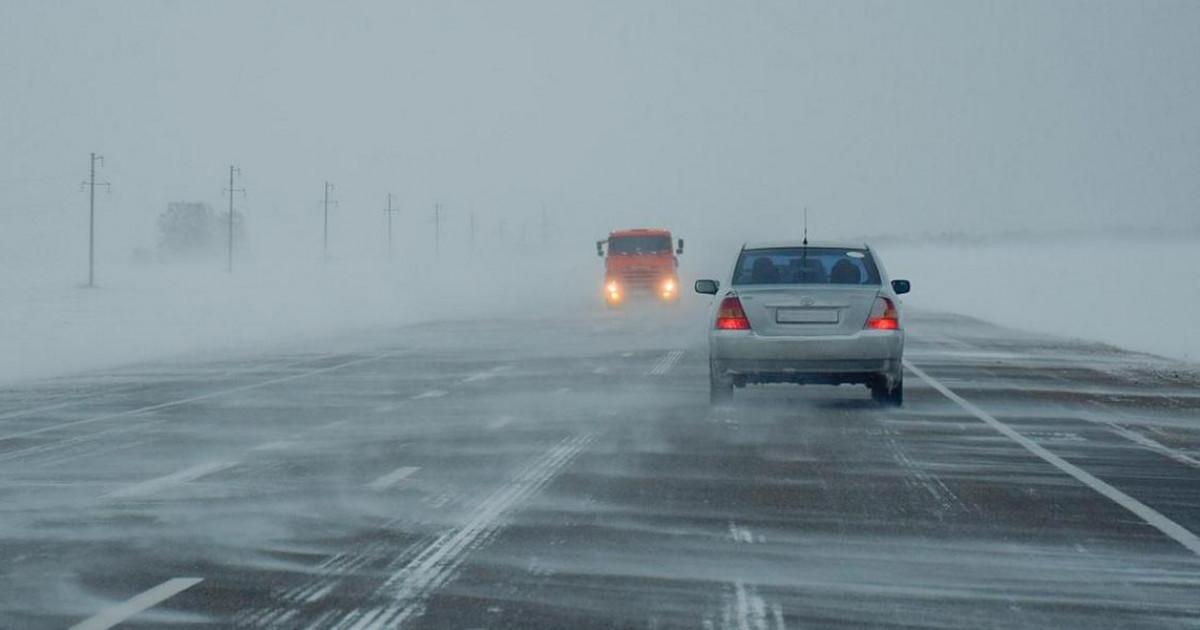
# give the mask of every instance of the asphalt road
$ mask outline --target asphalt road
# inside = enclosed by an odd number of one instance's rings
[[[866,388],[769,386],[739,390],[732,405],[709,407],[703,324],[691,309],[586,314],[525,321],[461,321],[409,327],[314,342],[303,350],[144,365],[0,390],[0,628],[670,628],[1200,628],[1200,385],[1195,372],[1162,360],[1068,340],[1034,336],[955,316],[910,312],[906,406],[896,410],[871,403]]]

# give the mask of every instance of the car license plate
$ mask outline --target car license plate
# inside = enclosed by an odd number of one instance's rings
[[[776,315],[776,323],[805,324],[826,323],[835,324],[839,322],[838,310],[833,308],[778,308]]]

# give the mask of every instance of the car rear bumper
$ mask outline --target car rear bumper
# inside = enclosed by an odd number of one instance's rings
[[[765,383],[782,382],[805,383],[874,383],[882,375],[890,380],[901,372],[904,338],[903,331],[864,331],[855,335],[818,337],[761,337],[750,331],[713,331],[710,337],[710,355],[712,372],[715,378],[732,380],[737,383]]]

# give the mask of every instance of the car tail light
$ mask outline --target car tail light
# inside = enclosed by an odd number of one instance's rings
[[[898,313],[893,302],[889,298],[881,297],[877,297],[867,321],[865,328],[880,330],[898,330],[899,326]]]
[[[729,330],[749,330],[751,327],[740,301],[737,297],[730,296],[723,299],[717,312],[716,325],[716,329]]]

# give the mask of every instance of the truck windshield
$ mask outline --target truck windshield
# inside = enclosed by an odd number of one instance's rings
[[[764,284],[819,284],[880,285],[880,275],[870,253],[864,250],[807,247],[801,248],[743,250],[739,258],[733,279],[733,285]]]
[[[609,254],[643,254],[671,252],[671,237],[666,235],[629,236],[609,237],[608,242]]]

